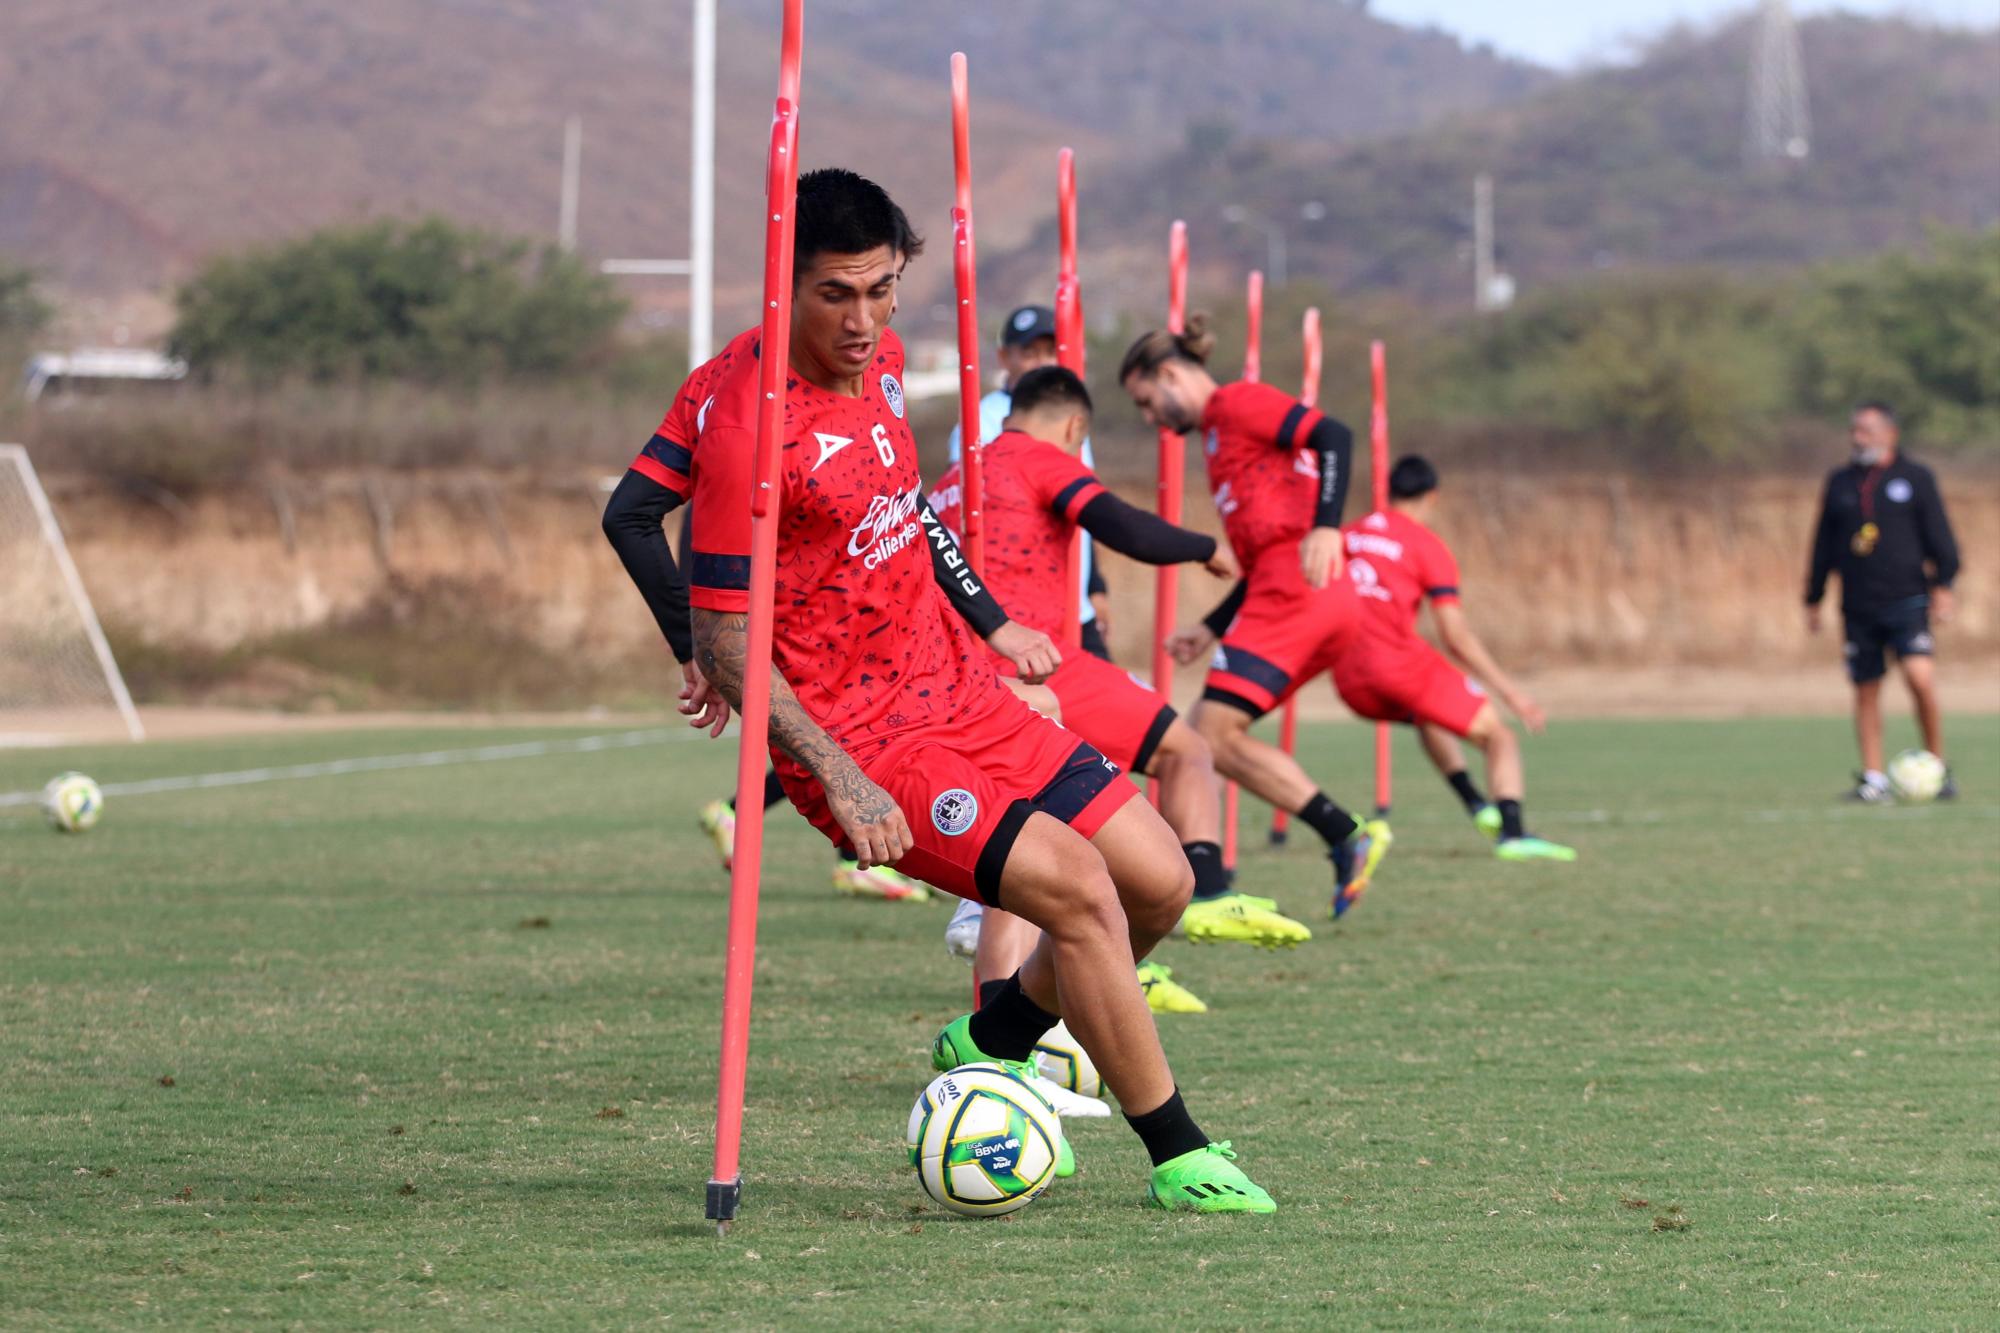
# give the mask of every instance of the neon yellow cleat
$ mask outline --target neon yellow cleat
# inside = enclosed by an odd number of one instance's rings
[[[832,871],[832,884],[836,891],[846,896],[879,898],[888,901],[929,902],[932,893],[923,883],[907,877],[889,866],[878,866],[864,870],[856,863],[842,861]]]
[[[1541,860],[1569,863],[1577,860],[1577,853],[1573,848],[1529,835],[1521,837],[1501,840],[1495,847],[1495,855],[1500,860],[1514,862]]]
[[[1377,869],[1393,844],[1393,834],[1386,821],[1376,818],[1361,823],[1342,846],[1332,851],[1336,882],[1331,914],[1335,921],[1342,917],[1368,888]]]
[[[1150,1009],[1157,1013],[1206,1013],[1209,1007],[1190,991],[1172,980],[1172,969],[1148,960],[1137,968],[1137,977]]]
[[[722,867],[726,872],[732,868],[735,831],[735,812],[726,800],[715,800],[702,807],[698,816],[699,826],[710,838],[720,858]]]
[[[1472,819],[1476,829],[1490,841],[1498,841],[1502,830],[1502,816],[1497,806],[1491,803],[1484,804],[1473,814]]]
[[[1311,939],[1309,927],[1233,893],[1212,899],[1190,902],[1179,925],[1188,940],[1196,942],[1227,941],[1249,943],[1265,947],[1292,947]]]

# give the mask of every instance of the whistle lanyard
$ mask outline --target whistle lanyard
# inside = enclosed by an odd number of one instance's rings
[[[1851,541],[1851,548],[1856,555],[1866,557],[1873,553],[1881,532],[1874,520],[1874,506],[1875,492],[1885,468],[1881,464],[1870,468],[1858,484],[1858,495],[1863,522]]]

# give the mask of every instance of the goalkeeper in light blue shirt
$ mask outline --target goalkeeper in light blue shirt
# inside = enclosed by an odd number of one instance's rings
[[[982,444],[999,435],[1011,402],[1010,386],[1028,371],[1057,362],[1055,314],[1048,306],[1026,305],[1011,311],[1002,327],[997,358],[1003,372],[1003,387],[986,394],[980,402],[980,432]],[[1082,644],[1087,651],[1108,660],[1109,654],[1097,603],[1107,592],[1096,568],[1091,538],[1083,533],[1081,543],[1079,614]],[[950,463],[960,462],[962,444],[960,427],[954,426],[948,445]],[[1090,440],[1084,440],[1080,456],[1085,467],[1095,468]]]

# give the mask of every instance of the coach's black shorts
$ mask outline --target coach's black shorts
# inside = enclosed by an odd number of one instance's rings
[[[1915,598],[1878,609],[1850,610],[1845,613],[1845,651],[1848,674],[1855,685],[1880,680],[1886,672],[1885,651],[1893,651],[1900,658],[1933,655],[1934,641],[1928,622],[1928,598]]]

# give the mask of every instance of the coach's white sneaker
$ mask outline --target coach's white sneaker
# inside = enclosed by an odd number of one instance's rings
[[[984,908],[979,902],[961,899],[945,931],[945,942],[949,954],[970,963],[974,960],[980,935]]]
[[[1085,1096],[1071,1091],[1037,1073],[1022,1073],[1019,1066],[1009,1066],[1052,1106],[1062,1119],[1085,1118],[1107,1118],[1111,1113],[1109,1105],[1101,1099]]]

